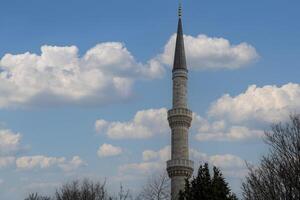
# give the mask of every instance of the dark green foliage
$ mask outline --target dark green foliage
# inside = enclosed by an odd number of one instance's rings
[[[205,164],[200,166],[198,172],[197,177],[195,177],[190,181],[186,180],[185,191],[181,191],[179,195],[179,200],[237,200],[237,198],[231,191],[228,185],[219,169],[215,167],[213,169],[213,177],[211,177],[208,164],[206,162]]]

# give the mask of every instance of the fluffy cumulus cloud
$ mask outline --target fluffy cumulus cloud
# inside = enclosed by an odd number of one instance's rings
[[[115,146],[114,146],[110,144],[104,144],[100,146],[97,153],[99,157],[110,157],[120,155],[122,152],[123,151],[122,148]]]
[[[82,166],[87,165],[79,156],[75,156],[69,160],[64,157],[49,157],[40,155],[32,156],[24,156],[18,157],[17,154],[22,148],[21,145],[21,139],[22,137],[20,133],[15,133],[8,129],[0,129],[0,169],[3,168],[14,165],[17,169],[26,170],[35,169],[37,168],[42,169],[46,169],[52,167],[57,167],[65,171],[65,172],[72,171]]]
[[[168,128],[167,117],[167,108],[162,108],[160,109],[153,109],[138,111],[132,120],[125,122],[119,122],[117,121],[113,122],[109,122],[102,119],[96,121],[95,126],[97,132],[106,135],[110,138],[114,139],[135,138],[139,139],[151,137],[155,135],[161,135],[165,134],[169,132]]]
[[[73,156],[71,160],[67,161],[67,160],[61,164],[57,165],[66,172],[74,171],[75,170],[81,167],[86,166],[87,166],[87,163],[78,156]]]
[[[261,123],[266,123],[268,124],[281,121],[285,121],[291,113],[298,112],[300,111],[300,85],[293,83],[289,83],[279,87],[274,85],[269,85],[261,87],[254,85],[249,86],[245,92],[233,97],[228,94],[225,95],[213,103],[209,111],[209,115],[215,118],[220,118],[225,119],[233,123],[237,123],[239,124],[253,121]]]
[[[65,162],[65,158],[61,157],[61,158],[52,157],[40,156],[25,156],[17,159],[16,162],[17,168],[22,169],[28,169],[39,168],[43,169],[48,168],[54,165],[61,164]]]
[[[13,154],[20,150],[21,134],[19,133],[15,133],[10,130],[6,129],[0,129],[0,156],[9,155]]]
[[[260,138],[264,136],[264,130],[272,123],[288,120],[290,114],[296,113],[300,111],[300,104],[298,100],[300,99],[300,85],[295,83],[289,83],[281,86],[269,85],[261,87],[254,85],[249,86],[247,90],[236,96],[224,95],[212,103],[208,111],[208,115],[204,117],[200,116],[196,113],[193,114],[193,118],[191,132],[198,141],[236,141]],[[109,122],[102,119],[97,121],[95,126],[97,131],[105,134],[110,138],[114,139],[135,138],[148,138],[157,135],[162,135],[169,132],[167,117],[167,108],[153,109],[139,111],[132,120],[125,122]],[[152,152],[149,152],[149,158]]]
[[[170,154],[171,150],[170,146],[167,146],[157,151],[151,150],[147,150],[143,151],[142,156],[143,161],[138,163],[134,163],[124,164],[119,167],[119,174],[130,176],[137,176],[135,177],[141,176],[146,174],[150,175],[156,172],[161,171],[165,168],[165,162],[170,159]]]
[[[85,162],[81,160],[81,158],[77,156],[74,156],[71,160],[67,160],[65,157],[50,157],[39,155],[37,156],[28,156],[20,157],[16,159],[16,164],[17,168],[22,170],[41,169],[47,169],[51,167],[58,167],[64,170],[65,171],[69,171],[74,170],[86,164],[85,163]]]
[[[259,138],[263,137],[264,133],[262,130],[249,128],[245,126],[231,124],[224,120],[216,120],[211,122],[208,120],[194,113],[192,127],[192,131],[195,135],[195,138],[199,141],[238,141]]]
[[[205,35],[199,35],[195,37],[188,35],[184,36],[188,66],[192,69],[198,70],[209,69],[236,69],[245,66],[250,63],[254,61],[258,58],[258,54],[253,46],[244,42],[236,45],[231,44],[227,39],[221,38],[209,37]],[[174,55],[174,51],[176,39],[176,35],[173,35],[168,42],[165,47],[163,54],[159,57],[162,62],[171,66],[173,61]]]
[[[62,103],[64,102],[82,104],[86,103],[93,104],[101,104],[120,99],[125,99],[130,96],[133,82],[138,78],[156,78],[163,74],[164,69],[156,60],[151,60],[146,64],[142,64],[136,61],[131,54],[122,43],[114,42],[108,42],[99,44],[88,50],[81,58],[78,54],[78,48],[75,46],[57,47],[59,46],[42,46],[40,55],[28,52],[16,55],[8,54],[4,55],[0,61],[0,107],[15,107],[27,105]]]
[[[234,168],[244,168],[245,166],[245,161],[240,158],[240,157],[234,155],[228,154],[224,154],[226,155],[214,155],[208,158],[210,159],[208,160],[212,165],[220,167],[224,169]]]
[[[198,132],[195,136],[195,138],[199,141],[236,141],[248,139],[260,138],[264,136],[264,131],[260,130],[252,130],[246,127],[240,126],[233,126],[228,129],[230,130],[224,130],[224,132],[215,132],[211,131],[205,132]]]
[[[173,35],[165,46],[164,52],[147,61],[146,63],[140,63],[134,57],[126,48],[124,44],[117,42],[107,42],[98,44],[79,57],[79,49],[75,46],[49,46],[45,45],[41,47],[41,53],[37,54],[28,52],[16,55],[7,53],[0,60],[0,108],[7,107],[16,107],[48,105],[68,103],[68,104],[101,105],[111,102],[118,101],[130,98],[132,93],[132,86],[136,80],[143,79],[151,79],[163,77],[166,65],[172,65],[174,53],[175,39],[175,35]],[[258,55],[254,47],[246,43],[242,43],[237,45],[233,45],[227,40],[223,38],[211,38],[204,35],[200,35],[196,37],[190,36],[185,36],[186,48],[186,52],[191,69],[216,69],[220,68],[235,69],[246,65],[257,58]]]
[[[143,161],[148,161],[155,160],[166,161],[170,159],[171,151],[171,147],[169,146],[167,146],[163,148],[158,151],[148,150],[143,151],[142,155],[143,157]]]
[[[170,132],[168,123],[167,118],[167,108],[161,108],[159,109],[153,109],[138,111],[132,120],[125,122],[109,122],[105,120],[101,119],[95,122],[95,128],[98,133],[103,134],[107,136],[112,139],[146,139],[155,136],[160,135],[164,135]],[[195,136],[196,139],[200,141],[207,141],[211,140],[216,141],[237,141],[249,139],[253,139],[264,136],[264,131],[257,129],[249,128],[245,126],[231,124],[224,120],[213,120],[211,121],[206,118],[204,118],[193,112],[193,118],[191,130],[191,134]],[[145,152],[145,158],[148,157],[154,156],[153,152]]]
[[[121,165],[119,168],[119,173],[124,175],[135,175],[137,176],[147,174],[152,174],[155,172],[164,170],[166,166],[166,161],[170,159],[171,153],[171,146],[167,146],[157,151],[153,150],[145,150],[142,154],[143,161],[138,163],[132,163]],[[198,163],[202,163],[207,162],[222,169],[226,175],[233,177],[242,175],[245,170],[245,161],[239,157],[231,154],[217,155],[209,155],[192,148],[189,150],[191,159],[198,162],[195,162],[195,167],[198,168]],[[234,175],[234,171],[238,173]]]

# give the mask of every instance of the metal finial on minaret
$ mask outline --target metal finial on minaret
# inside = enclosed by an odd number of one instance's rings
[[[182,16],[182,4],[180,0],[179,4],[178,13],[178,17],[181,18]]]

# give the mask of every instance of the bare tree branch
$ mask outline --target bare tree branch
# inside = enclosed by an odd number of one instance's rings
[[[249,173],[245,181],[242,186],[243,192],[243,196],[245,200],[300,200],[300,115],[295,115],[290,117],[290,122],[284,125],[280,123],[273,125],[271,131],[267,131],[266,134],[265,143],[269,145],[270,151],[268,155],[262,157],[260,165],[257,167],[249,166]]]
[[[147,183],[143,188],[141,192],[138,197],[138,199],[145,200],[169,200],[170,198],[170,181],[168,177],[167,173],[162,173],[164,174],[157,175],[150,178],[149,178]]]

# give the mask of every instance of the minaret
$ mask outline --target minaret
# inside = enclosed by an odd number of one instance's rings
[[[167,161],[167,169],[169,176],[171,179],[171,192],[172,200],[177,200],[179,191],[184,190],[185,182],[185,178],[190,178],[193,172],[193,161],[189,160],[189,151],[188,134],[192,119],[192,111],[188,109],[187,102],[187,90],[188,72],[186,64],[183,33],[182,24],[182,9],[180,4],[179,9],[179,15],[177,35],[175,52],[174,63],[172,72],[173,88],[173,108],[168,111],[168,117],[169,125],[171,129],[171,160]]]

